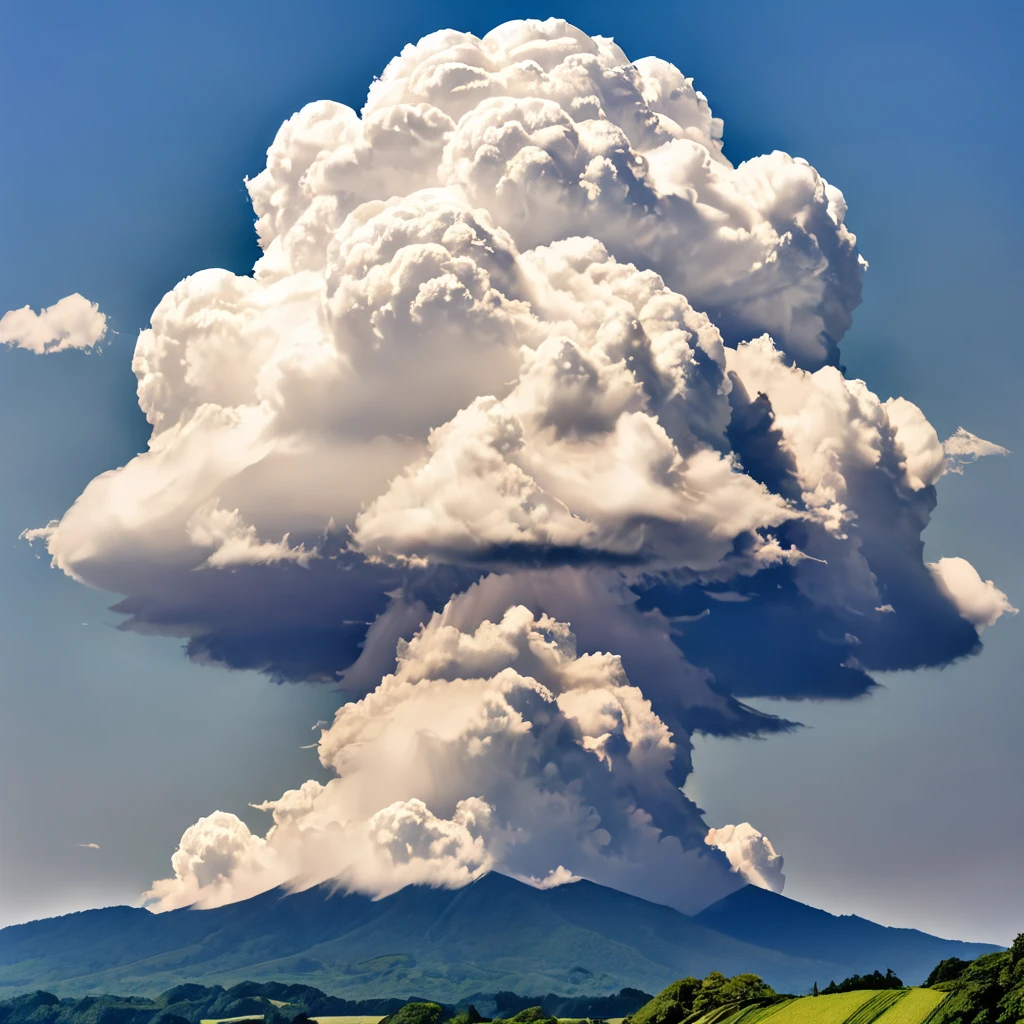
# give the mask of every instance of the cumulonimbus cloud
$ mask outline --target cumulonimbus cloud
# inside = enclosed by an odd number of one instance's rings
[[[158,907],[233,899],[264,886],[328,880],[378,893],[409,881],[456,885],[491,867],[540,880],[581,874],[644,893],[655,883],[681,907],[738,882],[728,844],[708,844],[701,812],[683,797],[693,731],[742,736],[790,726],[742,704],[744,696],[851,698],[872,687],[870,672],[941,664],[979,649],[979,631],[1011,608],[1005,596],[957,558],[924,564],[921,543],[944,471],[998,448],[970,436],[943,446],[922,411],[905,399],[883,400],[839,369],[839,344],[859,301],[864,268],[842,193],[805,161],[777,151],[734,166],[723,153],[723,127],[690,79],[657,57],[631,62],[613,42],[556,20],[507,23],[482,38],[445,30],[404,49],[373,84],[361,115],[335,101],[313,102],[283,124],[250,188],[263,253],[249,278],[211,269],[182,280],[159,304],[134,353],[140,404],[153,428],[149,451],[93,481],[60,520],[27,536],[45,540],[56,565],[80,581],[120,594],[126,628],[186,637],[191,657],[287,679],[338,680],[351,700],[321,737],[320,757],[341,776],[265,803],[275,822],[267,836],[254,836],[233,816],[215,815],[194,825],[152,898]],[[378,745],[395,735],[417,756],[378,765]],[[764,867],[775,855],[766,841],[742,847]],[[536,643],[564,659],[557,671],[534,652]]]
[[[40,355],[74,349],[93,349],[107,333],[107,319],[97,305],[76,292],[37,313],[28,306],[6,312],[0,319],[0,344],[24,349]]]

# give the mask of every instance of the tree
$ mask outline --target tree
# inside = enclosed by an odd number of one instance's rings
[[[633,1014],[630,1018],[630,1024],[677,1024],[690,1014],[694,1008],[694,1001],[702,986],[700,979],[690,976],[673,982]]]
[[[817,982],[815,981],[813,985],[813,991],[812,993],[815,997],[819,995],[819,991]]]
[[[721,1005],[726,1001],[722,996],[722,991],[727,981],[725,975],[717,971],[713,971],[702,982],[700,991],[694,1000],[693,1009],[694,1013],[704,1013]]]
[[[776,992],[758,976],[751,973],[742,973],[726,980],[719,990],[719,1005],[736,1002],[743,1003],[749,1003],[772,997]]]
[[[969,965],[969,961],[956,957],[952,957],[943,960],[932,970],[924,983],[924,987],[930,987],[938,983],[954,981],[962,975],[964,971]]]

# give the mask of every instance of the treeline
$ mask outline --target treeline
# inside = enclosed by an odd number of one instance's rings
[[[973,961],[964,961],[956,957],[942,961],[931,973],[925,985],[949,993],[928,1024],[1016,1024],[1024,1018],[1024,934],[1020,934],[1006,952],[987,954]]]
[[[446,1006],[415,997],[353,1000],[328,995],[313,986],[272,982],[263,983],[246,981],[229,988],[194,983],[178,985],[155,998],[108,995],[61,999],[51,993],[40,991],[0,1001],[0,1024],[197,1024],[200,1020],[234,1018],[262,1018],[264,1024],[291,1024],[292,1020],[322,1016],[361,1016],[394,1015],[407,1006],[406,1018],[415,1014],[413,1007],[425,1008],[428,1019],[408,1024],[440,1024],[452,1018],[467,1016],[461,1006]],[[531,1007],[544,1006],[544,1016],[600,1019],[626,1016],[652,998],[649,993],[627,987],[614,995],[600,997],[522,996],[506,991],[495,994],[482,993],[472,996],[469,1002],[496,1008],[494,1015],[506,1020]],[[460,1020],[459,1024],[473,1024],[484,1019],[470,1006],[472,1019]]]
[[[625,1017],[633,1013],[653,998],[651,994],[635,988],[625,987],[615,994],[604,996],[583,996],[567,997],[551,993],[541,996],[520,996],[512,992],[499,992],[491,997],[483,994],[471,996],[468,1002],[475,1005],[488,1005],[492,999],[495,1006],[494,1017],[507,1020],[524,1010],[541,1005],[545,1011],[556,1018],[585,1019],[598,1020]]]
[[[834,980],[820,992],[820,994],[831,994],[862,990],[876,990],[899,989],[905,987],[903,983],[891,969],[887,969],[884,975],[877,968],[873,973],[865,975],[852,975],[838,984]],[[819,993],[815,986],[815,995]]]
[[[244,982],[230,988],[187,984],[176,986],[155,998],[107,995],[63,999],[42,990],[0,1002],[0,1024],[194,1024],[205,1019],[261,1017],[267,1022],[281,1020],[291,1021],[296,1015],[381,1015],[395,1012],[406,1002],[402,998],[350,1000],[329,996],[312,986]],[[282,1013],[272,1000],[288,1004],[289,1012]]]

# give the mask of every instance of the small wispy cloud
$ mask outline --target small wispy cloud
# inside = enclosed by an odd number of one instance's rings
[[[98,843],[91,842],[89,843],[80,843],[76,845],[80,848],[91,849],[97,850],[101,849]]]

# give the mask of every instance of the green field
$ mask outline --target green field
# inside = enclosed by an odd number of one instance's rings
[[[898,1002],[876,1020],[875,1024],[922,1024],[946,996],[946,993],[929,989],[912,989]]]
[[[859,991],[812,997],[804,997],[763,1007],[750,1007],[728,1014],[719,1009],[705,1015],[697,1024],[766,1024],[770,1019],[770,1024],[924,1024],[945,997],[945,993],[926,989]]]
[[[794,1000],[790,999],[765,1007],[748,1007],[733,1014],[722,1024],[758,1024],[779,1013],[782,1009],[791,1004]]]

